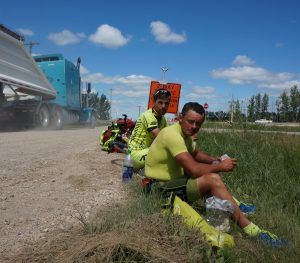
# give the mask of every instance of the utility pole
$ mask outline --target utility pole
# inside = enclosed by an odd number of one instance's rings
[[[110,92],[110,120],[112,120],[112,93],[113,89],[111,87]]]
[[[38,45],[41,43],[37,42],[33,42],[31,41],[28,43],[24,43],[24,45],[28,45],[29,47],[29,52],[31,56],[32,53],[32,48],[34,45]]]

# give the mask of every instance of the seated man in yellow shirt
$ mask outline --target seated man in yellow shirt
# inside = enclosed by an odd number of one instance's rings
[[[133,131],[130,137],[128,145],[128,150],[130,151],[133,164],[134,168],[140,169],[144,167],[145,163],[145,159],[148,153],[150,145],[151,145],[154,139],[163,128],[167,126],[167,122],[164,116],[168,109],[171,98],[171,94],[168,90],[164,89],[158,89],[154,94],[154,103],[153,107],[142,114],[138,119],[136,123]]]
[[[195,149],[192,139],[193,135],[198,132],[205,119],[205,111],[201,104],[194,102],[190,102],[185,104],[179,117],[179,122],[162,130],[152,144],[148,153],[145,166],[145,174],[147,178],[160,182],[159,184],[162,189],[174,189],[176,191],[182,190],[185,200],[192,202],[205,195],[211,195],[224,200],[229,200],[234,206],[233,218],[248,236],[256,236],[261,240],[274,247],[284,245],[284,240],[280,239],[276,236],[267,231],[263,230],[249,220],[242,212],[234,199],[227,189],[218,173],[221,172],[231,172],[235,167],[238,160],[230,158],[221,161],[219,157],[212,157],[198,149]],[[218,161],[216,165],[212,163]]]

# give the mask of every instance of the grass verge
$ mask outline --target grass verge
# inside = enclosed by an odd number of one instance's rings
[[[128,187],[129,194],[128,202],[123,205],[118,205],[98,213],[92,218],[80,217],[85,233],[97,237],[97,243],[82,252],[74,262],[293,262],[298,262],[300,257],[300,194],[300,161],[300,137],[288,135],[255,133],[250,132],[208,133],[201,131],[199,135],[198,146],[203,150],[213,155],[219,156],[225,153],[238,159],[238,166],[233,173],[220,174],[234,196],[243,201],[257,204],[257,212],[250,218],[253,222],[283,238],[288,239],[291,243],[290,247],[275,250],[261,244],[255,239],[245,236],[236,225],[232,225],[231,233],[234,237],[236,245],[233,251],[225,251],[219,256],[203,241],[200,233],[186,228],[179,218],[172,218],[168,222],[161,212],[160,200],[157,194],[146,196],[142,193],[138,181],[133,181]]]
[[[236,243],[236,247],[235,251],[238,262],[298,262],[300,257],[300,235],[300,164],[299,160],[300,154],[300,137],[291,135],[273,134],[255,133],[244,131],[245,132],[217,133],[213,133],[199,132],[199,147],[203,150],[213,155],[218,156],[226,153],[230,156],[238,159],[238,165],[234,172],[230,173],[223,173],[222,177],[233,195],[239,199],[246,202],[257,204],[257,212],[251,218],[252,221],[261,227],[274,233],[279,236],[291,241],[291,247],[283,249],[274,250],[260,244],[254,239],[250,239],[241,234],[242,231],[236,227],[233,233]]]
[[[93,251],[83,253],[78,262],[86,262],[86,255],[90,255],[96,262],[214,262],[217,260],[222,260],[226,255],[227,251],[218,254],[207,244],[203,240],[201,233],[195,230],[189,229],[184,225],[179,217],[169,217],[163,216],[161,205],[162,201],[157,193],[151,193],[147,196],[141,191],[140,180],[138,177],[131,183],[126,185],[131,196],[127,203],[98,213],[92,218],[87,219],[82,216],[79,219],[86,234],[95,235],[106,241],[93,247]],[[109,244],[104,250],[103,243]]]

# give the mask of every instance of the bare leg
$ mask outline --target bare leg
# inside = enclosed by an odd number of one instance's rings
[[[220,176],[219,175],[214,173],[209,173],[211,174],[206,174],[198,178],[197,177],[197,182],[198,190],[203,194],[208,193],[219,198],[223,200],[228,200],[233,204],[235,209],[234,210],[233,216],[232,216],[235,221],[237,221],[240,227],[243,228],[251,223],[245,215],[240,211],[239,207],[236,203],[232,196],[228,191]]]

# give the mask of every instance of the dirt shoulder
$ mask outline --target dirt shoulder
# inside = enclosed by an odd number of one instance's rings
[[[122,202],[126,191],[122,188],[121,175],[122,162],[124,154],[111,154],[101,151],[98,141],[101,128],[93,129],[80,129],[57,131],[28,131],[22,132],[0,133],[0,258],[0,262],[14,262],[16,255],[24,254],[24,250],[33,254],[43,243],[43,248],[61,234],[70,239],[70,232],[78,232],[79,222],[77,218],[79,214],[88,216],[90,212],[100,209],[114,202]]]

